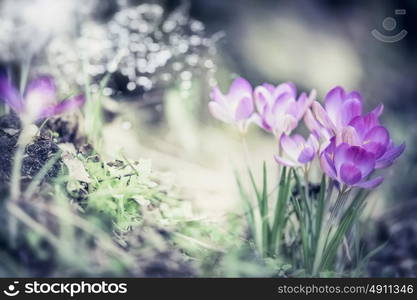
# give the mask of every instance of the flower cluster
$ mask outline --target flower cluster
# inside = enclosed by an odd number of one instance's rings
[[[274,134],[279,142],[279,150],[275,158],[279,164],[292,167],[304,167],[318,157],[322,170],[340,186],[351,187],[374,188],[384,181],[382,176],[370,178],[376,169],[388,167],[401,155],[405,148],[404,144],[395,146],[387,129],[380,124],[379,118],[383,111],[383,104],[366,114],[362,113],[363,100],[361,94],[355,91],[348,93],[341,87],[334,87],[325,97],[323,107],[316,99],[316,94],[314,90],[308,95],[304,93],[297,97],[297,92],[293,83],[284,83],[277,86],[266,84],[253,88],[249,82],[242,78],[237,78],[232,84],[227,94],[223,94],[217,87],[212,90],[209,108],[214,117],[224,122],[236,125],[242,133],[246,132],[250,123],[254,123],[263,129]],[[297,127],[302,119],[310,131],[310,135],[307,140],[299,134],[290,135]]]
[[[84,96],[80,95],[69,98],[59,102],[57,100],[57,90],[53,78],[48,76],[41,76],[36,78],[29,83],[23,95],[10,82],[6,77],[0,76],[0,99],[10,106],[20,117],[23,120],[29,123],[34,122],[40,119],[47,118],[52,116],[61,114],[70,110],[78,108],[84,104],[85,100]]]

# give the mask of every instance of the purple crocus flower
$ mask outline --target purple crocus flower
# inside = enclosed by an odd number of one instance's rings
[[[324,108],[317,102],[313,103],[313,108],[317,122],[311,116],[306,113],[305,120],[306,125],[310,130],[314,130],[325,140],[329,140],[329,134],[336,137],[335,142],[337,146],[343,143],[347,143],[351,146],[360,146],[375,156],[375,168],[382,168],[390,166],[397,157],[401,155],[405,148],[404,144],[395,146],[390,137],[388,130],[384,127],[380,125],[379,118],[382,113],[384,108],[382,104],[378,105],[375,109],[362,117],[362,96],[357,92],[352,92],[347,95],[342,87],[335,87],[326,95]]]
[[[308,97],[306,93],[302,93],[297,100],[296,95],[296,89],[293,83],[288,82],[275,86],[269,84],[265,84],[256,88],[254,92],[255,103],[258,111],[255,121],[260,127],[269,132],[272,132],[278,139],[284,133],[288,135],[297,127],[298,123],[303,117],[306,111],[314,100],[315,96],[315,91],[312,91]]]
[[[212,101],[209,102],[209,110],[214,117],[226,123],[232,124],[236,124],[242,132],[246,132],[247,128],[251,121],[254,111],[254,105],[253,100],[252,87],[246,79],[240,77],[234,80],[227,94],[223,94],[217,86],[212,90],[211,97]]]
[[[84,104],[85,100],[84,96],[80,95],[66,99],[60,102],[57,102],[57,93],[55,84],[53,78],[49,76],[40,76],[30,82],[27,87],[23,95],[20,94],[16,87],[12,85],[6,77],[0,76],[0,98],[4,101],[23,119],[29,122],[33,122],[43,118],[47,118],[56,115],[61,114],[70,110],[81,107]]]
[[[339,183],[348,187],[357,187],[371,189],[376,187],[383,182],[383,177],[379,176],[371,179],[369,177],[375,169],[376,163],[375,155],[374,154],[359,146],[352,146],[346,143],[341,143],[340,145],[336,146],[335,138],[332,138],[330,145],[324,150],[320,156],[321,168],[327,175]]]
[[[339,132],[354,118],[361,115],[362,111],[362,97],[360,93],[355,91],[348,93],[347,94],[342,87],[338,86],[328,92],[325,98],[324,105],[324,109],[319,102],[315,101],[312,105],[313,110],[316,118],[321,125],[337,134]]]
[[[284,156],[279,155],[275,155],[275,160],[279,163],[286,166],[293,167],[299,167],[304,165],[312,161],[317,153],[319,147],[319,143],[317,138],[315,134],[311,134],[306,141],[301,135],[296,134],[292,136],[287,136],[285,133],[281,135],[280,142],[280,146],[283,151]]]
[[[358,116],[351,120],[351,121],[347,127],[343,128],[342,132],[336,136],[336,144],[347,143],[351,145],[361,146],[366,150],[374,154],[376,161],[375,168],[384,168],[390,166],[396,158],[402,154],[405,148],[405,143],[398,146],[394,145],[386,128],[380,125],[378,118],[379,115],[374,111],[364,116]]]

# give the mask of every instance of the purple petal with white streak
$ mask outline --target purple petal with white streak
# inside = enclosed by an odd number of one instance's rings
[[[383,104],[379,104],[375,109],[371,111],[371,114],[373,114],[377,116],[378,117],[382,114],[384,109],[384,105]]]
[[[355,146],[351,146],[346,152],[346,157],[345,155],[346,162],[352,163],[354,165],[361,171],[362,178],[364,178],[370,174],[374,169],[375,165],[375,158],[374,154],[371,153],[360,147]]]
[[[214,101],[220,103],[224,103],[224,96],[218,87],[214,87],[211,92],[210,94],[210,98]]]
[[[281,135],[280,142],[282,149],[293,161],[297,161],[301,150],[298,143],[295,140],[284,133],[284,134]]]
[[[365,142],[363,146],[367,151],[374,153],[374,154],[376,158],[380,158],[386,151],[388,145],[390,141],[389,134],[387,129],[381,126],[376,126],[369,131],[364,138]]]
[[[274,157],[277,163],[284,165],[284,166],[293,167],[298,166],[295,163],[289,160],[277,155],[274,155]]]
[[[238,104],[235,114],[235,120],[238,121],[244,120],[249,118],[252,114],[254,110],[254,106],[252,98],[247,97],[243,97]]]
[[[210,101],[208,104],[209,110],[212,116],[217,119],[226,123],[232,123],[233,121],[229,112],[224,106],[215,101]]]
[[[259,112],[263,112],[265,105],[267,105],[271,106],[273,101],[271,92],[265,87],[263,86],[259,86],[255,88],[254,93],[254,98],[256,107]]]
[[[339,116],[339,121],[342,126],[344,126],[348,125],[351,120],[356,117],[362,114],[362,102],[355,98],[350,98],[352,99],[345,100],[342,106],[341,111],[341,116]]]
[[[356,184],[354,185],[357,187],[365,188],[368,189],[372,189],[378,186],[383,182],[384,178],[381,176],[374,178],[367,181],[363,181]]]
[[[376,162],[376,168],[385,168],[391,165],[394,161],[397,158],[403,153],[405,149],[405,145],[404,143],[398,146],[395,146],[391,143],[386,151],[383,156],[379,158]]]
[[[321,125],[330,130],[336,130],[336,128],[334,124],[329,117],[327,113],[323,108],[319,102],[315,101],[314,101],[312,105],[313,111],[315,115],[317,120],[321,123]]]
[[[64,100],[57,104],[46,108],[42,110],[40,115],[39,118],[47,118],[56,115],[62,114],[69,111],[80,108],[84,105],[85,101],[85,97],[83,95],[80,95]]]
[[[231,85],[227,96],[229,96],[236,100],[242,97],[246,97],[252,95],[252,87],[250,83],[245,79],[241,77],[239,77],[235,79]]]
[[[345,97],[345,92],[343,88],[339,86],[336,87],[329,91],[325,98],[324,105],[330,119],[334,122],[338,119],[340,115],[340,111]]]
[[[56,93],[57,93],[55,84],[54,79],[50,76],[40,76],[31,81],[28,85],[24,97],[26,102],[33,101],[40,101],[46,104],[53,104],[56,99]],[[26,103],[29,105],[31,104]]]
[[[355,128],[351,126],[348,126],[343,128],[341,134],[340,139],[341,137],[341,142],[346,143],[352,146],[357,146],[361,144],[360,141],[360,139]]]
[[[361,175],[361,171],[354,165],[350,163],[343,163],[340,169],[340,177],[342,181],[348,185],[353,185],[361,180],[362,176]]]
[[[313,160],[316,152],[315,151],[312,147],[308,146],[306,146],[301,152],[298,158],[298,162],[304,164]]]
[[[285,94],[289,94],[290,97],[295,98],[296,96],[296,88],[293,82],[287,82],[281,84],[276,87],[273,93],[273,95],[275,99],[281,95],[287,93]]]
[[[335,167],[333,163],[328,154],[325,150],[320,156],[320,164],[323,171],[324,172],[330,177],[334,179],[336,179],[337,176]]]

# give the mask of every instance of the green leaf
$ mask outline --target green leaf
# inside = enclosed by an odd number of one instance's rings
[[[269,241],[269,234],[268,213],[268,194],[267,175],[266,164],[267,163],[263,162],[263,182],[261,200],[260,202],[261,204],[260,210],[262,222],[262,234],[263,250],[263,254],[266,255],[267,253],[266,254],[268,247]]]
[[[248,166],[248,171],[249,177],[257,199],[259,207],[261,207],[261,194],[260,194],[258,189],[252,172],[250,168]]]
[[[314,252],[318,251],[317,250],[318,243],[320,238],[320,232],[322,227],[325,208],[325,196],[326,182],[326,178],[324,174],[323,174],[320,186],[320,191],[318,197],[315,219],[315,228],[313,241],[314,245]]]
[[[245,205],[244,211],[247,218],[249,227],[253,236],[254,240],[256,240],[256,230],[254,230],[255,226],[255,223],[253,209],[252,205],[249,199],[246,194],[242,184],[239,176],[237,172],[235,170],[235,178],[239,191],[240,196],[243,201],[244,207]]]
[[[281,242],[280,240],[282,236],[282,232],[285,227],[285,224],[287,220],[286,215],[286,211],[289,195],[291,184],[290,180],[291,178],[291,172],[288,172],[287,176],[287,168],[283,167],[280,180],[278,193],[277,194],[277,199],[275,207],[275,211],[271,235],[271,252],[274,253],[279,252],[279,246]]]
[[[348,208],[343,215],[335,232],[330,239],[324,253],[323,258],[321,265],[321,269],[325,270],[329,268],[332,263],[333,263],[338,251],[345,236],[350,230],[359,217],[362,210],[367,193],[359,193],[352,201]]]
[[[306,268],[311,268],[313,264],[313,255],[310,253],[311,251],[309,235],[311,220],[311,215],[310,208],[307,202],[306,195],[303,190],[300,179],[295,169],[293,169],[294,179],[295,177],[296,184],[301,200],[301,206],[298,202],[296,198],[294,202],[298,205],[299,214],[298,215],[299,219],[301,236],[302,246],[303,250],[304,264]]]

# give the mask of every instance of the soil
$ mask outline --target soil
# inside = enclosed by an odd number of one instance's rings
[[[146,224],[147,225],[134,228],[123,237],[126,251],[136,258],[137,265],[133,269],[132,276],[137,277],[191,277],[196,276],[196,270],[192,263],[185,259],[185,255],[172,244],[172,240],[171,233],[154,225]]]
[[[0,192],[3,196],[8,189],[8,183],[10,180],[12,169],[14,154],[16,150],[16,145],[19,134],[20,126],[20,122],[17,116],[13,114],[10,114],[0,117]],[[24,188],[27,183],[31,181],[34,176],[38,173],[45,164],[59,149],[57,145],[49,136],[42,135],[35,138],[33,142],[26,147],[21,173],[22,181],[22,187]],[[59,160],[48,172],[45,178],[46,179],[57,176],[59,171],[61,168],[61,163]]]
[[[86,143],[86,138],[81,132],[80,125],[79,127],[80,122],[74,114],[66,116],[53,117],[47,120],[47,121],[42,127],[42,135],[47,136],[54,132],[54,141],[59,144],[60,143],[69,143],[73,144],[77,149],[81,146]]]
[[[414,205],[403,207],[387,216],[384,216],[381,221],[377,223],[376,233],[371,242],[367,250],[370,251],[384,244],[383,248],[371,258],[368,267],[369,275],[373,277],[417,277],[417,220],[414,215],[417,209],[417,201],[414,201]]]

